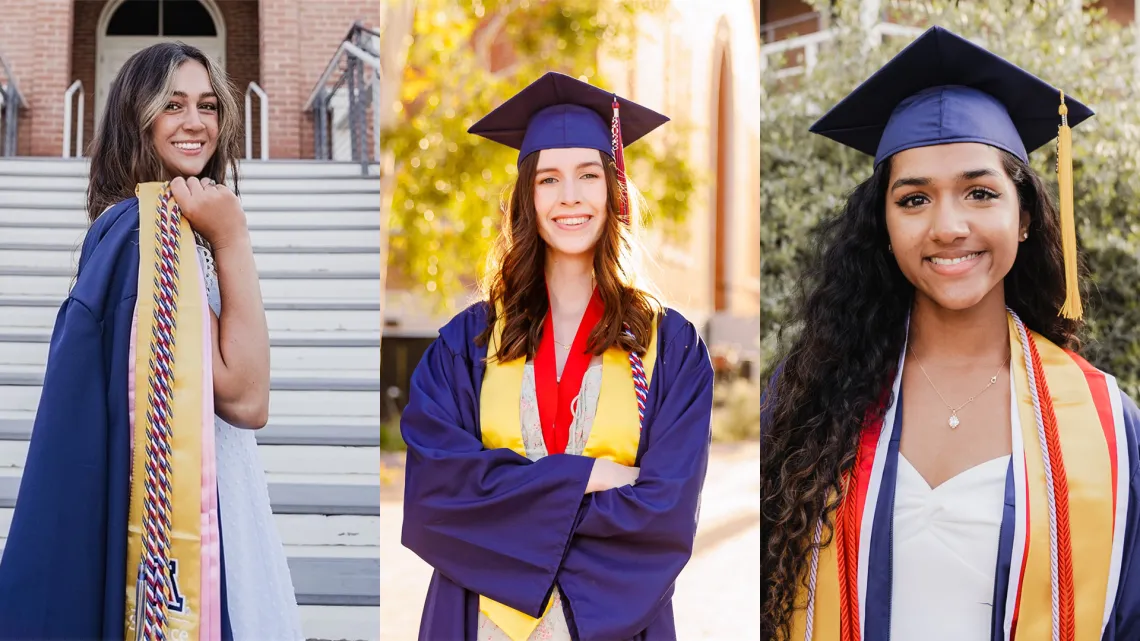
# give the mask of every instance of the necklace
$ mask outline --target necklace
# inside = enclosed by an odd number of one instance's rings
[[[555,344],[560,347],[564,349],[569,350],[572,346],[567,344],[559,342],[555,338],[554,340]]]
[[[1009,363],[1009,358],[1002,364],[997,373],[989,379],[989,383],[981,390],[972,396],[964,403],[955,408],[947,402],[945,398],[937,388],[912,348],[908,346],[910,352],[934,391],[938,394],[942,401],[951,412],[950,416],[947,422],[951,429],[955,429],[960,425],[960,420],[956,413],[972,402],[996,383],[999,375]]]

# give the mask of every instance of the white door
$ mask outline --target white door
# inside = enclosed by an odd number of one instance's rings
[[[224,42],[221,37],[173,37],[151,36],[104,36],[101,40],[98,54],[95,93],[95,114],[96,122],[101,118],[111,84],[124,64],[134,53],[156,43],[167,41],[178,41],[197,47],[218,63],[221,68],[225,69]]]

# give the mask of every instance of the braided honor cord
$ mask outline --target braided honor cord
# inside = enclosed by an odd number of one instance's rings
[[[159,204],[155,209],[156,225],[155,279],[153,293],[155,305],[148,373],[148,404],[145,439],[146,450],[143,507],[142,568],[144,586],[142,592],[142,620],[135,623],[140,638],[149,641],[165,640],[167,629],[167,606],[170,590],[167,571],[170,559],[171,501],[171,434],[174,378],[174,352],[179,279],[178,264],[180,250],[178,232],[181,214],[167,183],[161,194]]]
[[[639,429],[643,429],[644,425],[645,406],[647,397],[648,385],[641,357],[634,351],[629,351],[629,360],[633,377],[635,393],[637,398],[638,411],[639,415]],[[631,338],[635,337],[627,324],[623,324],[623,333]]]

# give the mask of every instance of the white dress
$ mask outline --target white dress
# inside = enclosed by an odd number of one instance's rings
[[[578,397],[572,402],[573,417],[569,432],[569,439],[565,450],[566,454],[581,455],[588,439],[597,408],[602,380],[602,365],[598,363],[590,366],[584,376]],[[547,455],[538,409],[533,362],[528,362],[525,367],[520,400],[520,421],[523,440],[527,458],[534,461]],[[527,641],[572,641],[564,613],[560,591],[555,587],[551,597],[551,607],[547,615],[542,619]],[[480,611],[478,623],[478,641],[510,641],[510,637]]]
[[[264,468],[259,457],[254,430],[235,428],[215,415],[215,431],[217,478],[224,559],[227,608],[235,641],[304,641],[297,604],[284,549],[271,509]],[[205,275],[209,305],[215,314],[220,315],[221,303],[215,264],[210,251],[199,245],[198,254]]]

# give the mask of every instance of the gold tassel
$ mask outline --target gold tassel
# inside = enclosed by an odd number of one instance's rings
[[[1071,320],[1081,320],[1083,314],[1078,277],[1078,261],[1074,209],[1074,197],[1071,130],[1067,121],[1068,110],[1064,100],[1064,93],[1062,89],[1059,111],[1061,119],[1058,140],[1057,167],[1060,203],[1060,217],[1066,286],[1066,299],[1060,314]]]

